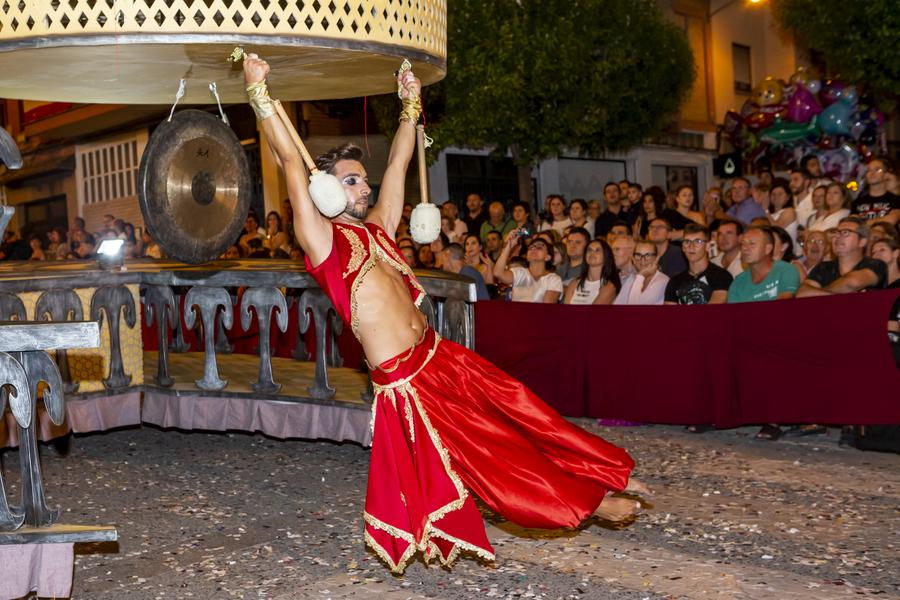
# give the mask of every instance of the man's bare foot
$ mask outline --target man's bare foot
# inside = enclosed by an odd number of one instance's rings
[[[622,521],[637,514],[640,510],[640,503],[634,500],[623,498],[610,496],[606,496],[594,512],[593,515],[602,519],[610,521]]]
[[[646,496],[652,495],[651,489],[645,484],[641,481],[633,477],[632,476],[629,480],[627,485],[624,490],[626,492]]]

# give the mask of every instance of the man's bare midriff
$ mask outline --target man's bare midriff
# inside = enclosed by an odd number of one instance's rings
[[[358,333],[369,364],[375,366],[407,350],[420,340],[426,328],[426,319],[414,304],[402,275],[394,268],[382,261],[378,261],[365,275],[356,292],[357,303],[355,316],[358,321]]]

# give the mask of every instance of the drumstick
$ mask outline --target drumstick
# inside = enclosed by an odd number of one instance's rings
[[[426,159],[425,156],[425,142],[424,125],[416,124],[417,145],[419,169],[420,189],[421,203],[429,203]]]
[[[279,100],[273,100],[278,115],[300,153],[311,175],[317,174],[318,170],[313,159],[309,153]]]

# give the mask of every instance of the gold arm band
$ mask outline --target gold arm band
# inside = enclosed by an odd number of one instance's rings
[[[418,121],[422,110],[421,100],[419,96],[415,95],[410,95],[410,96],[402,100],[403,107],[400,114],[399,121],[408,121],[415,125]]]
[[[271,117],[276,114],[276,109],[272,99],[270,98],[265,81],[249,84],[246,89],[249,98],[249,102],[255,113],[259,122]]]

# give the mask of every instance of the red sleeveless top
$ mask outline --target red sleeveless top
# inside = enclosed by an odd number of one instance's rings
[[[383,261],[401,273],[416,307],[420,304],[427,294],[405,261],[399,249],[382,228],[375,223],[366,222],[363,226],[332,222],[333,236],[333,245],[329,256],[318,266],[312,267],[308,256],[304,258],[307,271],[326,294],[343,320],[350,325],[355,336],[359,339],[358,326],[356,292],[368,271],[379,261]]]

